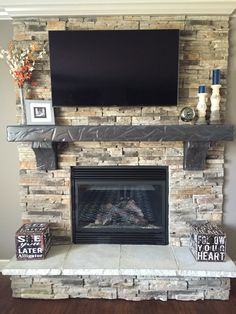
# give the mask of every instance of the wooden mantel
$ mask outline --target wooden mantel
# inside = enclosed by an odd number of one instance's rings
[[[184,157],[183,168],[186,170],[203,170],[208,149],[211,143],[217,141],[230,141],[234,140],[235,130],[233,125],[219,125],[158,125],[154,126],[146,125],[132,125],[122,126],[100,125],[69,126],[55,125],[50,126],[42,125],[19,125],[7,127],[7,138],[9,142],[32,142],[32,147],[36,155],[37,165],[39,169],[46,170],[52,170],[57,169],[57,143],[75,142],[84,141],[175,141],[184,141]]]

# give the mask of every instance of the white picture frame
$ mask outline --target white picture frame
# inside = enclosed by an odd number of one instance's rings
[[[25,99],[24,102],[25,102],[26,114],[26,119],[27,125],[55,125],[55,122],[54,113],[51,100],[35,100]]]

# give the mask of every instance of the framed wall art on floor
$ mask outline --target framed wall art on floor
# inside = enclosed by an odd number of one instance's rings
[[[28,125],[54,125],[55,123],[54,113],[51,100],[35,100],[25,99],[26,115],[26,120]]]

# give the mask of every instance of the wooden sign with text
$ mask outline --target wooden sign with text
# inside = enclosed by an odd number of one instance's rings
[[[45,223],[32,223],[30,224],[25,224],[17,231],[15,236],[16,248],[16,258],[19,260],[25,260],[44,259],[48,252],[51,245],[51,237],[49,227],[49,225]]]
[[[210,222],[200,223],[197,222],[191,226],[190,249],[191,251],[197,261],[207,261],[220,262],[224,261],[226,252],[226,235],[219,226],[209,223]]]

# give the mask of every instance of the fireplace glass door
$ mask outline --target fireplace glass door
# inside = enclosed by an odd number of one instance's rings
[[[167,237],[168,233],[167,226],[167,178],[166,173],[167,169],[163,167],[75,167],[72,170],[72,194],[73,216],[73,238],[75,243],[101,243],[138,244],[167,244]]]

